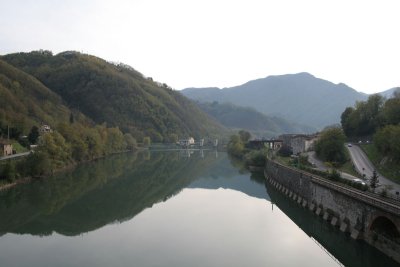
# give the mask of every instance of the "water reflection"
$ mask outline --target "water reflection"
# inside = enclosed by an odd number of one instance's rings
[[[7,191],[0,192],[0,235],[0,263],[11,266],[200,266],[335,266],[342,264],[349,266],[396,266],[396,264],[378,251],[363,243],[351,239],[265,184],[264,176],[247,173],[240,162],[230,159],[226,154],[213,151],[186,151],[152,152],[122,154],[79,166],[75,170],[47,179],[16,187]],[[46,256],[40,257],[42,251],[46,251]]]
[[[142,153],[130,154],[122,154],[80,166],[73,171],[40,181],[20,186],[0,193],[0,234],[9,232],[22,234],[27,233],[37,235],[50,235],[53,231],[66,235],[76,235],[93,230],[116,221],[124,221],[133,217],[144,209],[171,197],[200,177],[217,177],[223,174],[229,181],[229,176],[233,176],[236,170],[229,167],[229,162],[226,155],[215,158],[215,151],[195,151],[190,153],[190,157],[184,156],[187,151],[169,152],[153,152],[146,151]],[[207,181],[201,185],[196,186],[207,186]]]

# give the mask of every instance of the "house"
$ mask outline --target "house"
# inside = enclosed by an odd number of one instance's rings
[[[313,150],[315,141],[319,138],[317,134],[310,135],[302,134],[285,134],[278,137],[283,140],[283,144],[291,148],[293,152],[294,155],[308,151]]]
[[[44,125],[43,123],[39,129],[39,133],[42,134],[47,133],[51,133],[52,131],[51,127],[48,125]]]
[[[185,147],[189,147],[187,146],[194,145],[195,143],[195,141],[193,137],[188,137],[190,138],[184,139],[179,140],[179,145]]]
[[[4,156],[8,156],[13,154],[13,149],[12,144],[8,141],[4,140],[0,140],[0,157]]]

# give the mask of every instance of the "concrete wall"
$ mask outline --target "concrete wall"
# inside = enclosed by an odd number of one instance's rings
[[[355,239],[362,239],[377,248],[400,263],[400,247],[398,243],[390,240],[371,231],[371,226],[375,219],[379,217],[384,217],[391,221],[396,226],[398,231],[400,228],[400,217],[395,208],[393,213],[391,209],[386,210],[378,205],[373,205],[373,201],[367,198],[363,200],[363,196],[352,195],[352,190],[341,189],[333,183],[329,181],[320,181],[321,178],[316,179],[316,176],[292,168],[286,167],[271,161],[267,161],[265,172],[266,180],[288,197],[292,199],[304,207],[321,216],[328,222],[338,227],[341,231],[350,233],[351,237]]]

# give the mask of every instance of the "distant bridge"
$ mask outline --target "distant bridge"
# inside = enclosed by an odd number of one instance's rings
[[[279,140],[272,139],[268,140],[250,140],[247,145],[249,148],[254,149],[261,149],[265,147],[267,147],[273,150],[278,150],[282,147],[283,143],[283,140]]]

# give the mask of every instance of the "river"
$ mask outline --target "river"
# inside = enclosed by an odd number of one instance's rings
[[[45,179],[21,185],[0,193],[0,267],[69,266],[79,267],[102,266],[169,266],[173,267],[188,266],[319,266],[398,266],[394,261],[361,241],[355,241],[307,210],[300,207],[266,184],[262,176],[249,173],[224,153],[212,151],[186,151],[152,152],[147,151],[139,153],[129,153],[117,155],[79,166],[74,170]]]

